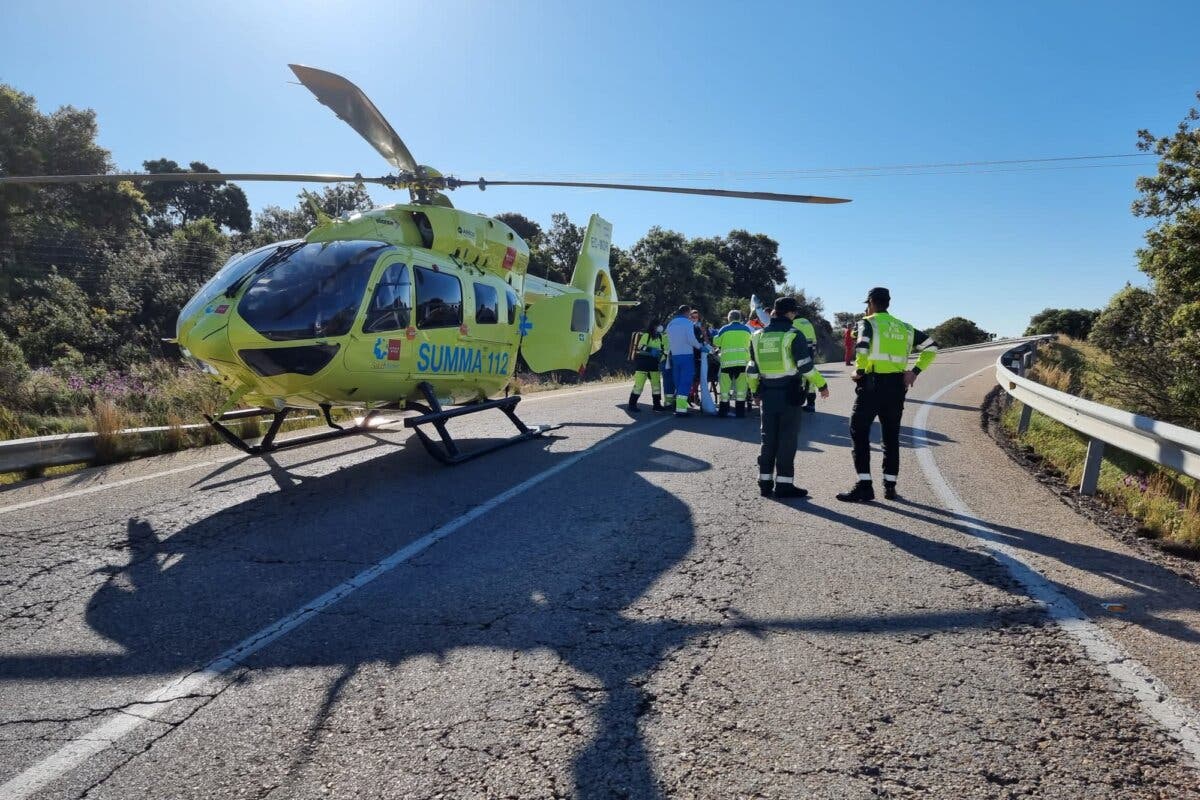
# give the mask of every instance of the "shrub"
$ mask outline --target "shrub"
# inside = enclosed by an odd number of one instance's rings
[[[24,354],[18,344],[12,341],[0,331],[0,401],[9,404],[14,404],[21,393],[22,385],[28,377],[30,372],[25,360]]]

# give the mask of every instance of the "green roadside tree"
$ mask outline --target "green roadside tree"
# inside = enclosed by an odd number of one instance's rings
[[[717,257],[728,269],[730,276],[730,296],[747,298],[755,294],[761,297],[769,297],[774,293],[776,285],[781,283],[787,278],[787,272],[778,253],[779,243],[765,234],[753,234],[743,229],[734,229],[725,236],[692,239],[689,243],[689,249],[695,257],[708,254]]]
[[[972,321],[957,315],[945,321],[932,329],[926,332],[934,338],[941,347],[951,347],[982,343],[994,338],[994,334],[989,333],[980,328]]]
[[[268,206],[254,216],[254,224],[249,233],[234,237],[234,249],[243,252],[277,242],[303,237],[318,224],[318,212],[332,218],[352,211],[365,211],[374,207],[373,200],[363,187],[353,184],[332,184],[317,192],[303,191],[297,195],[297,206],[291,209],[285,209],[279,206]]]
[[[1133,214],[1158,221],[1145,235],[1145,246],[1137,251],[1138,267],[1152,279],[1150,290],[1127,288],[1116,295],[1094,325],[1090,340],[1109,352],[1114,366],[1106,382],[1129,408],[1192,428],[1200,428],[1200,126],[1200,111],[1192,107],[1171,136],[1156,137],[1145,129],[1138,132],[1138,148],[1159,156],[1156,175],[1139,177],[1136,184],[1141,196],[1132,205]]]
[[[545,232],[539,247],[539,252],[544,258],[539,258],[537,266],[546,270],[543,275],[551,280],[562,283],[569,281],[582,245],[585,232],[584,228],[571,222],[567,214],[559,212],[552,215],[550,228]]]
[[[204,217],[211,219],[216,225],[245,233],[251,229],[251,214],[245,194],[239,186],[223,182],[148,182],[142,184],[142,191],[149,205],[149,220],[158,232],[170,232],[177,225],[184,225]],[[142,162],[145,170],[150,173],[220,173],[202,162],[193,160],[186,169],[173,160],[162,158]]]
[[[853,312],[842,311],[834,313],[834,327],[838,330],[844,330],[847,325],[854,326],[861,320],[864,315],[862,312]]]
[[[1026,336],[1050,334],[1063,334],[1076,339],[1086,339],[1090,333],[1095,320],[1101,314],[1100,310],[1080,309],[1059,309],[1047,308],[1032,316],[1025,332]]]
[[[147,209],[143,195],[130,183],[114,184],[7,185],[0,187],[0,245],[17,250],[46,235],[69,229],[78,229],[95,236],[101,233],[111,241],[116,241],[140,227],[141,216]],[[110,174],[114,168],[108,151],[96,144],[97,129],[95,112],[65,106],[50,114],[40,113],[34,97],[0,83],[0,175]]]

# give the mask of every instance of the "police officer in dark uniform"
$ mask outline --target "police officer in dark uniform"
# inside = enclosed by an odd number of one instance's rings
[[[890,291],[883,287],[875,287],[867,295],[867,314],[859,323],[855,360],[856,371],[852,378],[857,384],[850,425],[857,482],[849,491],[837,494],[837,499],[844,502],[861,502],[873,500],[875,496],[870,473],[870,430],[876,416],[881,422],[884,455],[883,472],[886,499],[898,499],[897,486],[899,466],[899,432],[906,392],[914,383],[918,375],[934,361],[939,347],[932,337],[889,314]],[[912,370],[908,368],[909,354],[915,350],[920,354]]]
[[[760,423],[761,440],[758,482],[762,496],[791,497],[807,497],[807,491],[794,485],[794,461],[797,444],[801,407],[805,398],[803,385],[806,378],[826,398],[830,395],[824,379],[814,367],[806,337],[791,325],[800,308],[794,297],[780,297],[775,302],[769,325],[752,336],[751,342],[762,400]]]

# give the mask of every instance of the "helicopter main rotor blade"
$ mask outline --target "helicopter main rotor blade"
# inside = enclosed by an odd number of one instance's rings
[[[337,74],[318,69],[295,64],[288,65],[303,85],[315,95],[319,102],[328,107],[341,119],[347,123],[381,154],[393,166],[419,176],[420,170],[410,151],[378,109],[359,87]]]
[[[602,183],[546,181],[492,181],[481,178],[476,184],[482,189],[493,185],[570,187],[587,188],[614,189],[724,197],[802,203],[834,204],[852,202],[848,199],[819,196],[733,190]]]
[[[0,184],[54,184],[142,182],[211,182],[244,181],[313,182],[325,183],[358,182],[388,185],[390,181],[385,178],[366,178],[358,175],[354,176],[310,174],[217,173],[139,173],[72,175],[4,176],[0,176]]]

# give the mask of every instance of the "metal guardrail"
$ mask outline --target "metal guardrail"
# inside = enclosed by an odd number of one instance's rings
[[[1105,446],[1109,445],[1200,480],[1200,432],[1087,400],[1044,386],[1024,376],[1034,363],[1037,345],[1048,336],[1013,347],[1000,356],[995,365],[996,380],[1012,400],[1020,401],[1023,405],[1017,433],[1024,433],[1035,410],[1090,438],[1079,492],[1089,496],[1095,493]]]
[[[93,431],[0,441],[0,473],[23,471],[48,467],[97,461],[100,456],[100,436]],[[125,429],[114,432],[112,436],[121,454],[125,456],[149,455],[163,452],[162,439],[168,435],[209,428],[207,423]],[[230,413],[227,419],[249,418],[258,414],[259,409],[245,409]],[[310,414],[289,421],[314,419]]]
[[[63,465],[96,461],[99,457],[98,443],[99,437],[94,431],[0,441],[0,472],[15,472]],[[113,434],[123,455],[143,455],[154,454],[162,451],[161,441],[167,434],[207,428],[206,423],[180,425],[174,428],[163,426],[121,430]],[[1001,340],[944,349],[942,353],[991,348],[1003,345],[1007,341]],[[231,418],[239,415],[250,416],[258,414],[258,409],[247,409],[240,412],[233,412]],[[1015,339],[1010,341],[1026,342],[1030,339]]]

